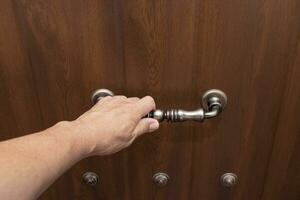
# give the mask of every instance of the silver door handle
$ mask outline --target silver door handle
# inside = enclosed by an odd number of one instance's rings
[[[145,118],[154,118],[160,122],[164,121],[171,122],[179,122],[191,120],[201,122],[205,119],[213,118],[219,115],[224,109],[227,103],[227,97],[225,93],[220,90],[212,89],[205,92],[202,97],[202,104],[203,108],[199,108],[195,110],[190,111],[179,109],[162,110],[158,109],[152,111],[145,116]],[[103,98],[107,96],[114,96],[113,92],[107,89],[97,89],[93,94],[91,98],[94,105]]]

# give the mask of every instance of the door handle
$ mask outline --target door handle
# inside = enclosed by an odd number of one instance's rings
[[[212,89],[205,92],[202,97],[202,107],[204,108],[199,108],[195,110],[189,111],[181,109],[177,109],[163,110],[157,109],[152,111],[147,114],[144,118],[154,118],[160,122],[164,121],[171,122],[176,122],[189,121],[189,120],[201,122],[205,119],[213,118],[219,115],[223,111],[226,106],[227,102],[227,97],[225,93],[220,90],[216,89]],[[97,89],[93,94],[91,98],[93,104],[95,104],[103,98],[107,96],[114,96],[113,92],[107,89]]]

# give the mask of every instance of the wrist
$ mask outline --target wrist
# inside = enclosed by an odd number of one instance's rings
[[[80,127],[76,121],[60,121],[52,127],[58,130],[54,132],[58,138],[59,139],[65,142],[64,143],[64,144],[69,145],[72,153],[77,156],[77,160],[80,160],[85,158],[89,156],[92,150],[92,148],[91,147],[83,136],[82,131],[80,131]]]

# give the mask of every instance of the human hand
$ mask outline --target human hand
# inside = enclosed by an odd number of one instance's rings
[[[155,103],[152,97],[148,96],[141,99],[136,97],[128,98],[124,96],[117,96],[111,97],[109,96],[104,98],[88,111],[72,122],[76,128],[76,135],[78,143],[85,148],[87,152],[86,156],[97,155],[108,155],[117,152],[130,145],[136,138],[144,133],[154,131],[159,128],[159,124],[157,120],[150,118],[141,118],[155,108]]]

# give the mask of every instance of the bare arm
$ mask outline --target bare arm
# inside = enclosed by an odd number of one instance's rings
[[[127,98],[123,96],[116,96],[114,97],[105,97],[90,110],[85,113],[75,120],[70,122],[60,122],[44,131],[18,138],[0,142],[0,175],[1,179],[0,184],[0,193],[1,199],[35,199],[51,184],[62,174],[74,164],[82,159],[92,155],[106,155],[114,153],[128,146],[133,142],[135,138],[144,133],[156,130],[159,126],[158,122],[153,119],[140,119],[147,113],[155,108],[155,103],[151,97],[144,97],[143,99],[133,98]]]

